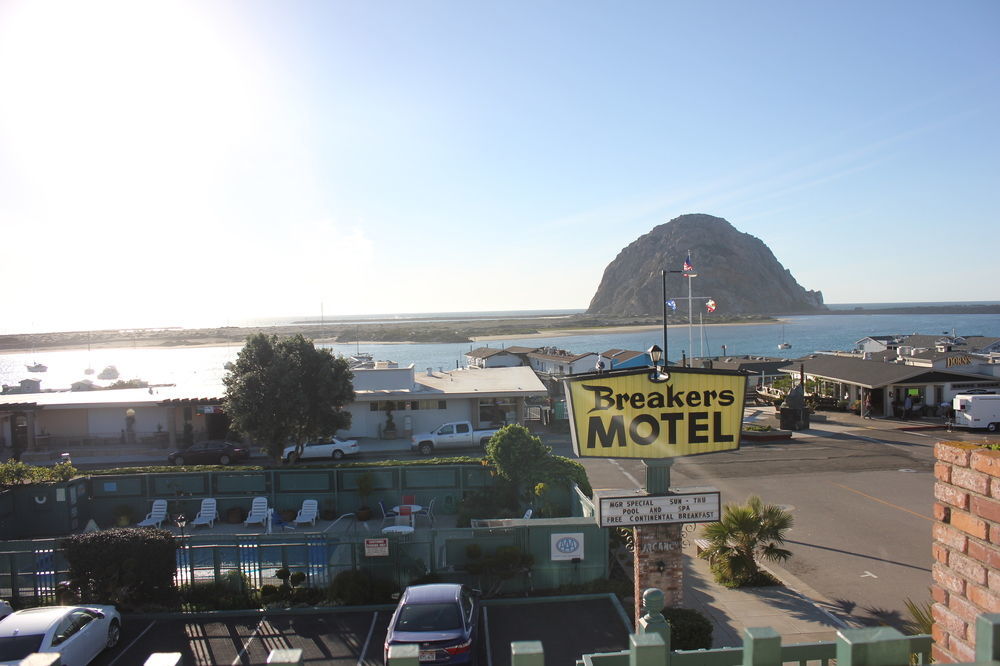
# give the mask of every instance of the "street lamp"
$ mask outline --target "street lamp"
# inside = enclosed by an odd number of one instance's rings
[[[653,367],[657,367],[662,357],[663,350],[658,346],[654,344],[646,351],[649,355],[652,362]]]
[[[669,380],[670,374],[664,371],[662,373],[659,369],[659,363],[663,355],[663,350],[654,344],[647,351],[648,355],[650,355],[652,370],[649,377],[652,382],[663,382]]]

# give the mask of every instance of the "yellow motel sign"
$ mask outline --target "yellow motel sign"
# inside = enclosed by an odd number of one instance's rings
[[[738,449],[745,396],[745,374],[737,371],[670,367],[667,372],[656,372],[649,368],[572,376],[564,380],[574,452],[580,457],[626,458],[669,458]]]

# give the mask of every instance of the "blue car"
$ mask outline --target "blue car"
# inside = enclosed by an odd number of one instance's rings
[[[407,644],[419,644],[419,661],[423,664],[473,664],[476,647],[479,607],[478,598],[480,593],[458,584],[428,584],[408,587],[404,592],[390,621],[384,647],[384,662],[388,664],[388,654],[390,645]]]

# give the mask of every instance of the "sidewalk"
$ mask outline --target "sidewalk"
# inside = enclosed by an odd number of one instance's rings
[[[827,609],[831,606],[815,592],[786,572],[771,568],[772,573],[784,582],[784,586],[754,588],[728,589],[714,581],[707,561],[697,557],[693,542],[684,549],[685,560],[683,606],[700,611],[713,622],[713,647],[742,647],[744,629],[751,627],[770,627],[780,635],[784,645],[835,640],[837,630],[850,627]]]

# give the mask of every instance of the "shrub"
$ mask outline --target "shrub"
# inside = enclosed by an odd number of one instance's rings
[[[260,604],[246,577],[240,572],[236,570],[230,570],[225,573],[219,581],[198,583],[183,586],[180,591],[182,610],[189,611],[242,610],[258,608]]]
[[[177,600],[173,581],[176,570],[176,541],[167,530],[140,528],[118,528],[91,533],[73,535],[61,541],[61,545],[68,563],[69,583],[78,591],[82,602],[114,604],[125,610],[136,610],[147,604],[169,604]]]
[[[391,582],[374,578],[364,571],[358,570],[345,570],[336,575],[330,587],[330,597],[335,601],[344,605],[357,605],[387,603],[391,603],[394,587]]]
[[[683,608],[665,608],[662,612],[670,626],[671,650],[688,650],[709,649],[712,645],[713,626],[711,621],[698,610]]]

